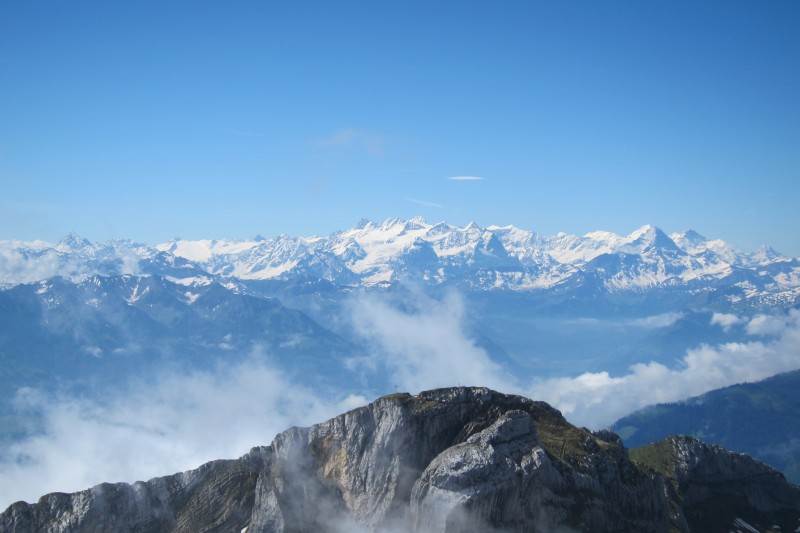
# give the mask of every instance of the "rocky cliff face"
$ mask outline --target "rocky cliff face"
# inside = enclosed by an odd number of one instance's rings
[[[688,531],[706,513],[729,525],[737,518],[781,521],[785,530],[800,519],[800,489],[787,484],[780,474],[746,457],[712,447],[707,454],[697,441],[670,441],[656,456],[657,467],[636,465],[612,432],[593,433],[570,425],[558,411],[543,403],[479,388],[450,388],[411,395],[394,394],[310,428],[293,428],[277,436],[270,446],[257,448],[238,460],[215,461],[189,472],[132,484],[104,484],[76,494],[47,494],[35,504],[17,502],[0,515],[0,531],[138,531],[336,532],[585,531]],[[729,485],[746,496],[735,514],[706,503]]]
[[[789,485],[781,473],[745,454],[730,452],[719,446],[706,444],[694,438],[685,436],[673,436],[631,451],[631,457],[637,462],[662,474],[669,484],[671,500],[680,505],[682,513],[693,531],[727,531],[731,529],[732,520],[740,519],[751,525],[761,525],[760,531],[773,531],[772,526],[779,525],[781,531],[795,531],[799,529],[800,487]]]

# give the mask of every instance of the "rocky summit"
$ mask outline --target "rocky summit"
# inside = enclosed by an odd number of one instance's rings
[[[193,470],[144,482],[104,484],[74,494],[52,493],[33,504],[17,502],[0,515],[0,530],[9,532],[76,531],[391,532],[615,532],[728,531],[732,528],[759,531],[794,531],[800,519],[800,487],[789,484],[780,473],[748,457],[687,438],[670,438],[630,453],[611,431],[592,432],[572,425],[547,404],[486,389],[458,387],[420,393],[391,395],[310,428],[292,428],[278,435],[270,446],[254,448],[241,459],[213,461]]]

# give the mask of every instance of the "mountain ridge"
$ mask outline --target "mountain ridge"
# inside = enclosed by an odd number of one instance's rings
[[[51,493],[32,504],[17,501],[0,514],[0,528],[8,532],[121,530],[150,531],[270,531],[364,532],[525,531],[713,531],[731,527],[737,520],[765,531],[775,524],[789,531],[800,519],[800,487],[788,484],[780,473],[742,454],[734,454],[689,438],[671,438],[640,454],[638,462],[631,461],[619,438],[610,431],[593,432],[573,426],[548,404],[479,387],[459,387],[421,392],[416,397],[403,392],[390,395],[309,428],[292,428],[277,435],[270,446],[257,447],[238,460],[218,460],[189,471],[144,482],[104,484],[73,494]]]
[[[719,240],[709,240],[693,230],[668,235],[653,225],[645,225],[625,236],[599,230],[582,236],[563,234],[546,236],[510,225],[480,227],[473,222],[462,228],[444,223],[430,224],[420,217],[409,220],[387,219],[380,223],[363,220],[353,228],[335,232],[326,237],[295,237],[283,235],[268,239],[171,240],[153,247],[123,239],[93,244],[72,232],[56,245],[40,242],[0,241],[0,287],[33,282],[58,275],[75,280],[93,274],[107,275],[120,274],[162,275],[186,283],[211,279],[254,281],[287,280],[302,276],[321,279],[342,286],[379,286],[409,279],[429,285],[453,285],[469,290],[549,291],[577,282],[588,269],[596,272],[591,281],[606,293],[668,289],[696,293],[723,287],[730,293],[722,296],[732,304],[738,303],[768,306],[787,306],[800,301],[800,259],[783,257],[767,246],[749,254]]]
[[[779,374],[757,382],[737,384],[715,390],[677,402],[653,405],[629,414],[613,424],[610,428],[619,433],[631,446],[640,446],[676,433],[695,436],[707,442],[721,445],[729,449],[746,453],[779,469],[793,482],[800,482],[800,431],[796,423],[800,415],[800,369]]]

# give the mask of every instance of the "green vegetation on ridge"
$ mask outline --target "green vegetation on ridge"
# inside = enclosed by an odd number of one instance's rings
[[[736,385],[717,390],[677,403],[656,405],[640,410],[617,421],[612,427],[624,440],[627,447],[636,447],[662,439],[669,435],[691,435],[709,443],[719,444],[731,450],[747,453],[783,472],[793,483],[800,483],[800,370],[774,376],[760,382]]]

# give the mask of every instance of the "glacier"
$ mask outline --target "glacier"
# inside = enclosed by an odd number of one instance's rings
[[[340,287],[377,287],[399,282],[420,283],[429,286],[456,286],[461,289],[482,291],[561,292],[579,286],[608,293],[678,290],[698,295],[715,289],[729,305],[764,307],[784,307],[795,304],[800,296],[800,259],[784,257],[767,246],[753,252],[743,251],[718,239],[709,239],[693,230],[668,235],[653,225],[645,225],[624,236],[605,231],[594,231],[582,236],[559,233],[549,236],[512,226],[488,226],[484,229],[473,223],[460,227],[441,222],[432,225],[419,216],[408,220],[391,218],[379,223],[364,220],[350,229],[335,232],[326,237],[302,237],[282,235],[267,239],[173,240],[152,246],[124,239],[94,244],[72,233],[54,245],[43,242],[0,241],[0,287],[9,287],[59,276],[78,282],[92,275],[137,274],[167,276],[175,282],[187,284],[212,280],[238,281],[295,280],[323,280]]]

